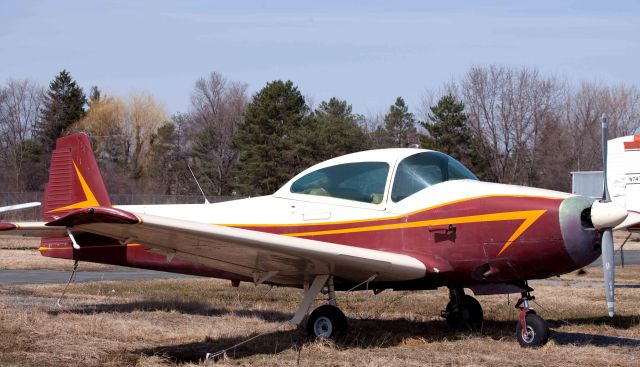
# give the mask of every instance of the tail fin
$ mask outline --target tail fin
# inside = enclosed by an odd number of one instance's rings
[[[85,207],[100,206],[112,206],[110,201],[87,135],[83,133],[77,133],[57,139],[56,149],[52,152],[48,183],[45,188],[43,211],[43,220],[49,222],[62,216],[71,210]]]

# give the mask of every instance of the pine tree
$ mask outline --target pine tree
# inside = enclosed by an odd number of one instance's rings
[[[430,107],[431,112],[428,116],[428,121],[420,123],[427,131],[429,135],[420,135],[420,145],[424,148],[440,151],[449,155],[463,163],[478,175],[483,176],[486,166],[481,154],[480,149],[467,122],[467,116],[464,111],[465,107],[463,102],[458,101],[453,95],[442,96],[435,106]]]
[[[331,158],[350,153],[369,149],[371,145],[369,137],[359,124],[364,118],[363,116],[352,114],[352,106],[345,101],[334,97],[327,101],[323,101],[310,118],[310,123],[305,125],[308,131],[305,135],[309,142],[304,146],[308,149],[304,156],[310,159],[309,164],[317,163]]]
[[[102,94],[100,90],[97,86],[92,86],[90,90],[89,100],[88,102],[89,106],[91,106],[95,103],[100,102],[102,98]]]
[[[407,147],[413,144],[417,143],[417,139],[416,120],[413,114],[408,111],[408,107],[402,97],[398,97],[396,100],[394,105],[390,106],[389,112],[384,117],[385,130],[390,139],[389,145],[395,147]]]
[[[235,186],[238,193],[248,195],[259,195],[273,193],[303,167],[304,163],[301,153],[304,143],[304,135],[302,127],[309,109],[302,95],[290,80],[285,82],[278,80],[269,83],[253,97],[246,110],[244,122],[239,126],[239,130],[234,140],[234,147],[239,151],[239,162],[235,170]]]
[[[428,120],[420,124],[427,130],[428,135],[420,135],[421,145],[425,148],[441,151],[459,160],[465,157],[471,144],[471,132],[467,124],[467,117],[464,111],[464,104],[451,95],[447,95],[440,98],[438,102],[435,106],[430,107],[431,112],[428,116]]]
[[[217,152],[219,145],[219,136],[216,131],[216,126],[210,125],[206,125],[199,131],[192,136],[189,154],[193,159],[192,164],[192,168],[197,178],[202,181],[200,183],[204,192],[218,195],[227,194],[229,191],[227,186],[229,182],[228,177],[222,177],[223,173],[220,165],[215,163],[218,161]]]
[[[68,71],[62,70],[54,79],[50,84],[48,89],[45,95],[38,125],[38,135],[46,153],[51,152],[55,147],[56,139],[61,136],[68,127],[84,116],[85,112],[84,106],[86,105],[87,101],[83,91],[71,77]]]

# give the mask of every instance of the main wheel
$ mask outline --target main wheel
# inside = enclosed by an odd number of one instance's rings
[[[464,295],[459,305],[453,300],[448,303],[445,311],[447,324],[450,329],[456,331],[470,330],[471,331],[481,331],[483,320],[483,311],[479,302],[474,298],[468,295]]]
[[[549,329],[547,324],[544,319],[537,315],[532,313],[527,313],[526,318],[527,331],[525,333],[519,320],[516,327],[516,336],[520,346],[525,347],[533,347],[531,348],[539,347],[547,343],[549,336]]]
[[[346,331],[348,325],[346,317],[340,309],[332,305],[322,305],[314,310],[309,317],[307,324],[307,332],[311,339],[336,339]]]

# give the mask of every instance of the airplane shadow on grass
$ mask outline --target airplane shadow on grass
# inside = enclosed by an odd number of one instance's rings
[[[264,335],[246,344],[233,349],[229,348],[255,335],[236,338],[208,338],[202,341],[140,349],[133,352],[139,355],[159,355],[178,363],[197,362],[203,360],[206,353],[226,350],[227,357],[240,358],[261,354],[275,354],[284,350],[299,350],[303,344],[309,342],[303,328],[289,331],[276,331]],[[335,343],[337,348],[348,349],[385,348],[403,344],[408,339],[419,339],[426,343],[457,339],[475,335],[471,333],[456,333],[448,330],[444,321],[432,321],[420,322],[401,319],[397,320],[349,319],[349,332]],[[586,345],[602,347],[613,346],[633,347],[640,348],[640,339],[634,339],[573,332],[556,332],[552,330],[550,339],[561,345]],[[515,321],[486,321],[482,334],[495,340],[505,340],[515,343]],[[629,328],[638,323],[638,318],[621,316],[616,323],[620,328]],[[597,320],[577,319],[576,324],[598,324]],[[551,320],[550,325],[560,324],[562,322]],[[575,320],[564,320],[573,324]]]
[[[77,314],[114,313],[128,313],[142,311],[162,311],[171,312],[176,311],[183,314],[205,316],[234,315],[241,317],[256,317],[268,321],[275,322],[288,320],[292,315],[276,311],[258,310],[245,309],[239,310],[231,310],[224,308],[219,308],[211,307],[205,303],[199,302],[171,301],[149,301],[141,301],[122,303],[87,305],[68,309],[64,308],[60,309],[49,310],[47,314],[54,315],[70,313]]]
[[[131,351],[132,355],[157,355],[178,363],[199,362],[209,352],[216,352],[226,348],[228,357],[241,358],[259,354],[272,354],[291,349],[296,350],[309,341],[303,329],[299,328],[288,331],[276,331],[263,335],[247,344],[232,349],[228,348],[255,335],[232,338],[207,338],[201,341],[147,348]],[[391,347],[402,344],[408,339],[419,339],[427,343],[454,339],[475,335],[471,333],[457,333],[449,331],[444,320],[416,321],[403,319],[389,320],[367,319],[349,319],[349,332],[336,343],[337,348],[347,349],[376,347],[380,348]],[[176,311],[192,315],[213,316],[231,314],[242,317],[256,317],[271,322],[281,322],[289,319],[291,314],[274,311],[256,310],[231,310],[223,308],[213,308],[203,303],[197,302],[167,301],[140,301],[136,302],[92,305],[70,309],[48,311],[53,315],[64,313],[89,314],[100,313],[128,313],[138,311]],[[618,329],[627,329],[637,326],[640,322],[638,316],[616,316],[613,320],[607,317],[593,318],[577,318],[565,320],[547,320],[552,329],[550,339],[560,345],[575,345],[640,347],[640,339],[635,339],[576,332],[553,331],[566,324],[577,325],[606,325]],[[495,321],[489,320],[484,323],[481,335],[497,340],[505,340],[515,343],[515,320],[505,321]]]

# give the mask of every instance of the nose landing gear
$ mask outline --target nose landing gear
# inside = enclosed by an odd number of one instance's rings
[[[516,304],[515,308],[519,309],[519,320],[516,326],[516,337],[521,347],[525,347],[534,348],[542,346],[547,343],[549,336],[549,329],[546,321],[536,314],[534,310],[529,305],[529,301],[536,298],[527,291],[521,293],[521,297]]]
[[[520,346],[527,348],[534,348],[543,346],[548,342],[549,336],[549,328],[545,320],[536,314],[535,310],[532,309],[529,302],[536,298],[531,294],[532,288],[525,282],[520,285],[524,290],[515,306],[519,311],[519,319],[516,325],[516,337]],[[477,300],[469,295],[465,295],[462,288],[452,288],[450,291],[450,300],[445,310],[441,312],[441,316],[446,319],[447,325],[451,330],[458,331],[480,331],[483,323],[483,312],[481,307]]]

